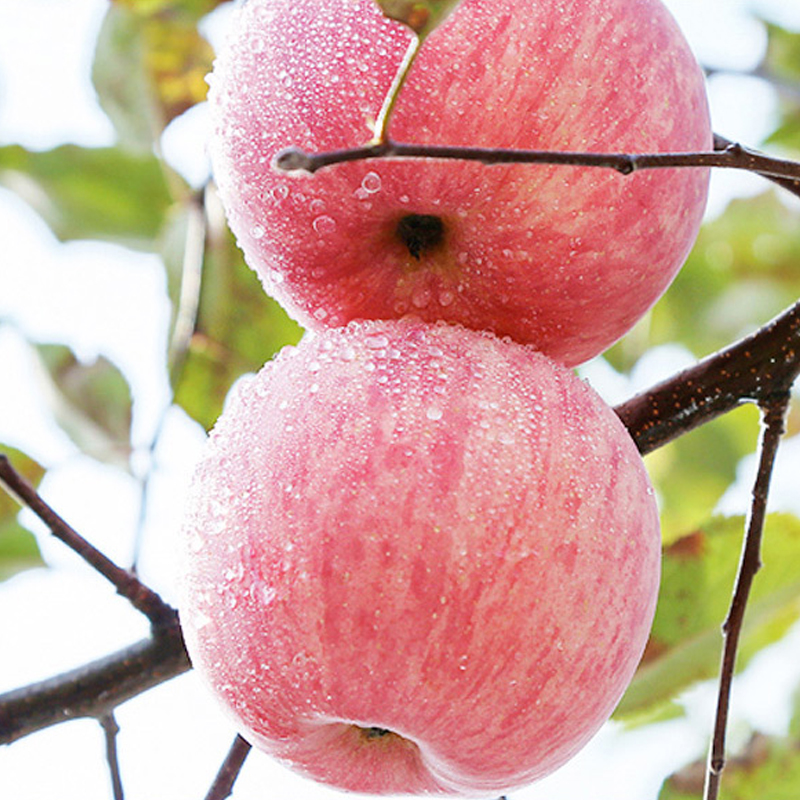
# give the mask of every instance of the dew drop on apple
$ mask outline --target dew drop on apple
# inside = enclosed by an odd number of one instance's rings
[[[389,339],[384,335],[379,334],[367,337],[365,341],[368,348],[372,350],[381,350],[387,348],[389,344]]]
[[[417,308],[421,309],[425,308],[429,305],[431,298],[431,291],[426,287],[422,287],[416,289],[412,294],[411,300],[413,305]]]
[[[361,186],[369,194],[374,194],[380,191],[382,185],[382,181],[380,177],[377,173],[370,171],[363,178]]]
[[[265,233],[264,227],[260,225],[256,225],[252,227],[250,232],[252,237],[255,239],[259,239],[263,237]]]
[[[332,234],[336,228],[336,223],[334,219],[328,215],[320,215],[313,220],[312,225],[314,229],[319,235],[324,236]]]
[[[277,184],[271,191],[271,195],[273,199],[277,202],[281,201],[287,198],[289,194],[289,187],[285,184]]]
[[[428,420],[435,421],[440,420],[443,416],[443,411],[440,407],[432,406],[426,410],[426,416]]]

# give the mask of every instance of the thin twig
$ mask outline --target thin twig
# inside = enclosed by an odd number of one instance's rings
[[[251,745],[241,737],[237,735],[204,800],[223,800],[232,794],[234,784],[251,749]]]
[[[180,277],[180,287],[167,350],[167,367],[172,395],[181,375],[195,330],[199,306],[203,270],[208,233],[207,194],[210,189],[209,184],[203,193],[192,198],[185,204],[187,218]],[[158,420],[147,447],[147,467],[139,477],[139,513],[134,541],[134,549],[131,568],[133,574],[137,573],[152,483],[153,468],[156,449],[173,402],[170,395],[160,412]]]
[[[783,391],[762,403],[762,431],[759,445],[760,455],[758,471],[752,492],[752,499],[735,586],[729,611],[722,628],[724,640],[714,731],[709,755],[704,796],[705,800],[717,800],[721,777],[725,764],[726,735],[731,691],[739,642],[749,595],[755,575],[761,566],[760,553],[770,484],[779,445],[785,429],[785,419],[790,399],[789,391]]]
[[[35,514],[48,528],[53,535],[67,545],[99,573],[115,586],[117,592],[148,618],[155,629],[174,624],[175,610],[163,601],[159,595],[140,582],[134,575],[118,566],[83,538],[44,501],[33,486],[13,468],[7,456],[0,454],[0,486]]]
[[[106,755],[111,779],[113,795],[114,800],[124,800],[124,794],[119,765],[117,747],[117,735],[119,732],[119,728],[112,710],[100,717],[99,720],[104,732],[106,747]]]
[[[276,168],[283,171],[302,171],[311,173],[336,164],[382,158],[419,158],[475,161],[488,165],[511,164],[548,164],[612,169],[624,175],[648,169],[703,167],[729,168],[756,172],[766,177],[775,177],[800,182],[800,163],[770,156],[729,141],[721,137],[715,137],[721,148],[706,152],[648,153],[631,154],[610,153],[572,152],[407,144],[390,141],[347,149],[318,153],[310,153],[296,147],[290,147],[278,153],[273,162]]]

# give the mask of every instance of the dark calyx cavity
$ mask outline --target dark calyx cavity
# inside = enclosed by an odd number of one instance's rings
[[[436,215],[414,214],[409,214],[404,216],[399,220],[396,231],[398,237],[407,248],[411,256],[420,261],[422,256],[438,247],[443,243],[445,230],[443,220]]]
[[[365,736],[369,739],[380,738],[388,735],[392,732],[390,730],[378,727],[370,727],[363,729]]]

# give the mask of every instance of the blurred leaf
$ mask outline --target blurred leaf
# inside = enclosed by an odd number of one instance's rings
[[[800,108],[784,109],[781,122],[776,129],[766,140],[767,143],[779,146],[786,151],[791,151],[800,152]]]
[[[73,145],[65,145],[46,152],[30,152],[17,145],[0,147],[0,182],[17,193],[39,213],[60,240],[88,238],[110,240],[151,250],[171,200],[161,167],[154,155],[134,155],[117,148],[84,148]]]
[[[152,1],[147,3],[118,3],[109,7],[98,38],[93,69],[93,79],[101,105],[115,126],[121,143],[126,148],[150,152],[168,123],[192,106],[205,100],[208,88],[204,78],[211,70],[214,55],[211,46],[200,34],[195,24],[197,17],[190,11],[215,5],[210,3],[159,3]],[[180,9],[185,13],[175,13],[172,9]]]
[[[668,291],[653,308],[645,323],[610,350],[607,354],[608,360],[619,370],[626,371],[653,345],[671,342],[681,343],[699,357],[709,354],[754,331],[795,301],[800,293],[800,211],[795,204],[789,206],[781,201],[777,190],[769,190],[755,197],[734,200],[720,217],[704,225],[688,260]]]
[[[160,14],[168,14],[172,16],[179,16],[192,21],[197,21],[214,9],[228,0],[111,0],[117,5],[126,7],[142,16],[152,16]]]
[[[256,371],[284,345],[298,343],[303,331],[275,301],[266,295],[254,273],[246,265],[217,208],[211,216],[215,219],[207,234],[197,321],[188,352],[176,386],[176,401],[193,418],[209,429],[218,417],[228,391],[235,380],[244,373]],[[179,301],[181,269],[178,260],[183,253],[178,244],[185,241],[190,216],[184,213],[173,220],[174,227],[167,239],[172,242],[169,255],[165,253],[174,305]],[[209,202],[213,204],[217,202],[210,193]]]
[[[417,34],[424,37],[429,34],[449,16],[461,0],[374,0],[382,10],[385,16],[404,24]]]
[[[800,794],[800,743],[793,739],[755,734],[750,740],[742,753],[728,759],[722,778],[724,800],[753,800],[757,798],[767,798],[771,800],[795,800]],[[665,782],[658,796],[659,800],[698,800],[702,798],[706,767],[706,760],[698,760],[668,778]]]
[[[727,614],[739,561],[744,522],[743,518],[715,518],[693,533],[679,540],[665,550],[662,569],[662,582],[654,624],[643,661],[614,716],[623,718],[649,713],[698,681],[717,677],[722,646],[721,626]],[[790,515],[774,514],[768,517],[762,549],[763,568],[754,581],[741,639],[737,668],[742,669],[757,651],[779,639],[800,614],[800,520]]]
[[[0,581],[4,581],[13,575],[30,568],[44,565],[34,536],[19,524],[18,517],[20,510],[19,504],[0,487]],[[45,471],[39,464],[15,449],[0,445],[0,452],[7,456],[15,470],[21,474],[35,486],[39,483]]]
[[[744,404],[732,412],[686,434],[645,457],[645,461],[649,475],[658,493],[662,536],[665,545],[669,545],[678,538],[706,521],[709,514],[735,479],[740,460],[754,451],[757,445],[760,422],[760,413],[754,404]]]
[[[762,63],[761,72],[776,76],[783,79],[800,82],[800,33],[791,31],[771,22],[764,22],[767,34],[767,50]]]
[[[125,379],[116,367],[102,356],[87,365],[79,362],[70,348],[62,345],[39,345],[37,349],[42,367],[43,394],[49,400],[57,422],[83,452],[103,462],[129,470],[128,460],[131,452],[130,435],[132,404],[130,389]]]

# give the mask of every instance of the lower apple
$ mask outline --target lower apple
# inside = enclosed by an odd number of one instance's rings
[[[209,440],[192,484],[184,528],[185,566],[181,619],[193,664],[247,740],[307,776],[347,790],[375,793],[431,793],[494,796],[541,778],[573,756],[609,717],[637,667],[651,625],[659,582],[660,538],[655,500],[640,455],[616,415],[585,382],[532,348],[457,326],[408,320],[358,322],[307,337],[236,387]]]

